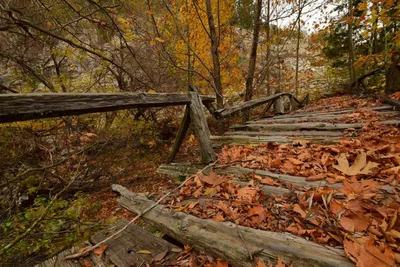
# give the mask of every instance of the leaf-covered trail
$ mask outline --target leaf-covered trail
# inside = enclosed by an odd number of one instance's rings
[[[244,128],[253,123],[271,125],[275,123],[282,124],[282,118],[291,120],[283,123],[295,124],[299,122],[336,123],[361,123],[362,127],[331,131],[335,136],[339,130],[343,136],[327,145],[312,141],[317,132],[304,130],[305,139],[298,135],[279,144],[273,142],[252,144],[251,140],[245,145],[224,145],[218,155],[218,165],[206,175],[199,175],[180,190],[176,196],[167,203],[173,208],[201,218],[211,219],[219,222],[232,221],[239,225],[276,232],[288,232],[331,247],[343,247],[346,256],[359,266],[397,266],[400,262],[400,186],[400,134],[396,124],[381,124],[382,121],[399,119],[400,113],[389,108],[370,110],[372,106],[383,106],[379,101],[342,96],[322,100],[292,115],[285,115],[246,124]],[[243,174],[221,170],[235,167],[257,170]],[[328,111],[334,114],[337,109],[343,109],[341,115],[331,118],[327,115],[315,115],[315,112]],[[266,194],[265,187],[277,187],[287,190],[276,193]],[[280,179],[279,177],[302,177],[301,183],[291,182],[296,180]],[[175,174],[185,174],[184,169],[175,170]],[[276,175],[259,175],[268,170]],[[168,173],[168,166],[164,166],[163,173]],[[285,262],[289,267],[291,262]],[[228,134],[235,135],[235,131]]]

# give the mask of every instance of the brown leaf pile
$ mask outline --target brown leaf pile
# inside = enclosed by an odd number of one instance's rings
[[[366,116],[354,115],[357,120],[366,118],[370,123],[359,131],[356,138],[344,138],[336,145],[320,145],[297,141],[292,144],[268,144],[257,146],[225,146],[218,155],[219,163],[223,165],[268,170],[273,172],[305,177],[310,181],[325,180],[330,183],[340,183],[339,188],[320,187],[307,190],[278,182],[271,178],[249,174],[246,186],[237,185],[231,176],[218,175],[213,172],[207,175],[199,175],[185,185],[176,196],[166,204],[172,208],[201,218],[214,220],[219,222],[230,221],[238,225],[276,232],[289,232],[321,244],[344,247],[345,255],[359,266],[370,267],[385,266],[394,266],[400,264],[400,188],[400,134],[396,127],[377,124],[370,119],[377,117],[372,113]],[[281,196],[266,196],[261,189],[264,184],[285,187],[297,192]],[[358,107],[372,104],[372,100],[361,100],[353,106]],[[348,103],[354,100],[354,98],[347,97]],[[266,266],[260,261],[256,266]]]

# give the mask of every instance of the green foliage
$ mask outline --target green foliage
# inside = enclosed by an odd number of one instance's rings
[[[93,203],[90,198],[82,195],[76,195],[70,200],[61,199],[55,201],[43,219],[36,228],[32,231],[28,237],[22,240],[15,246],[7,251],[2,257],[1,262],[6,265],[11,263],[16,264],[25,259],[39,254],[43,256],[51,255],[82,241],[87,240],[94,231],[99,229],[101,225],[90,219],[90,214],[95,214],[102,207],[97,203]],[[19,213],[9,217],[0,227],[0,234],[3,238],[0,242],[0,248],[5,245],[19,235],[23,234],[43,213],[51,200],[43,196],[36,197],[32,206]]]
[[[255,6],[254,1],[250,0],[235,0],[235,9],[234,20],[234,24],[241,28],[247,29],[251,29],[254,27],[253,22],[253,17]]]

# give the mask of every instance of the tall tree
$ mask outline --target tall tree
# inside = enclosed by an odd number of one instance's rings
[[[217,104],[217,108],[223,108],[224,104],[223,103],[223,95],[221,79],[221,69],[219,55],[219,39],[217,36],[216,26],[215,25],[212,5],[211,4],[211,0],[206,0],[206,9],[209,28],[209,35],[211,43],[211,53],[213,65],[213,77],[216,94]]]
[[[354,46],[353,39],[353,31],[354,15],[353,8],[354,8],[353,4],[353,0],[348,0],[348,12],[347,25],[348,29],[347,32],[348,44],[349,52],[348,50],[349,62],[348,60],[349,67],[348,65],[349,69],[350,82],[352,82],[357,79],[356,78],[356,72],[354,64],[355,62]],[[358,90],[358,83],[356,80],[355,90],[352,92],[356,93]]]
[[[245,102],[251,100],[253,96],[254,92],[253,84],[256,65],[257,55],[257,51],[259,40],[259,36],[261,25],[262,0],[257,0],[256,8],[254,16],[254,25],[252,43],[251,51],[249,61],[247,76],[245,86],[246,86],[245,91],[245,96],[244,100]]]

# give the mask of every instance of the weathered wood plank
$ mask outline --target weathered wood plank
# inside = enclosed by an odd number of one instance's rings
[[[326,186],[334,188],[338,188],[342,186],[342,183],[330,184],[323,180],[321,181],[306,181],[306,177],[295,176],[283,174],[279,174],[264,170],[244,168],[243,167],[233,166],[226,167],[217,165],[204,171],[206,174],[213,169],[217,174],[224,175],[232,175],[240,177],[253,173],[262,177],[269,177],[277,180],[281,182],[291,184],[298,187],[310,188],[315,187],[322,186]],[[170,164],[161,164],[157,170],[158,173],[169,175],[173,177],[187,176],[192,175],[196,173],[201,169],[202,169],[202,165],[193,165],[187,164],[174,163]]]
[[[281,93],[270,96],[258,99],[251,100],[241,104],[231,107],[222,109],[215,111],[223,118],[230,117],[236,114],[264,104],[270,101],[272,101],[279,98],[283,96],[288,96],[292,97],[293,96],[289,93]]]
[[[147,264],[151,264],[154,257],[164,252],[167,252],[169,256],[175,256],[178,254],[170,251],[173,249],[178,249],[177,247],[162,239],[156,237],[140,227],[133,224],[121,233],[117,238],[112,240],[107,243],[108,247],[104,253],[105,261],[113,264],[117,267],[143,266]],[[114,224],[91,237],[91,242],[95,244],[103,240],[113,233],[124,227],[129,221],[125,219],[121,219]],[[144,253],[140,253],[140,251],[149,251],[151,254]]]
[[[170,213],[167,208],[161,205],[157,205],[151,210],[143,215],[143,219],[155,225],[171,236],[178,240],[212,256],[224,259],[229,263],[235,266],[253,266],[253,262],[249,257],[248,252],[241,237],[238,233],[236,227],[241,233],[242,237],[246,240],[247,246],[251,253],[259,253],[259,257],[268,265],[270,263],[275,264],[279,255],[284,262],[292,262],[294,266],[336,266],[349,267],[354,265],[351,261],[344,256],[343,250],[331,248],[327,248],[323,246],[292,235],[287,233],[278,233],[259,230],[238,226],[232,223],[222,223],[210,220],[201,219],[181,212],[176,212]],[[119,185],[112,185],[113,190],[118,192],[121,196],[118,200],[119,204],[131,211],[138,214],[156,204],[145,197],[131,192]]]
[[[74,247],[70,249],[65,250],[57,255],[39,264],[35,265],[37,267],[56,267],[54,266],[61,267],[83,267],[87,266],[84,263],[83,259],[75,260],[65,260],[65,257],[78,251],[82,248],[92,245],[89,241],[85,242],[79,246]],[[86,257],[85,256],[85,260],[91,264],[91,266],[102,267],[108,267],[110,263],[103,260],[99,257],[93,254],[93,253]]]
[[[211,136],[211,138],[213,145],[217,145],[219,146],[228,144],[231,145],[235,145],[258,144],[265,144],[270,142],[281,143],[279,144],[287,143],[289,144],[296,140],[300,139],[292,137],[284,136],[256,136],[240,135],[236,135],[232,134],[227,136]],[[339,137],[309,136],[302,136],[301,139],[311,141],[312,143],[325,144],[330,144],[337,143],[340,139]]]
[[[208,163],[216,161],[216,155],[214,150],[212,147],[210,137],[210,131],[206,120],[205,115],[201,101],[200,96],[195,92],[188,92],[191,98],[190,107],[190,116],[193,123],[194,128],[196,137],[199,143],[202,163]]]
[[[307,189],[316,187],[323,186],[334,188],[340,188],[344,184],[340,183],[330,184],[323,180],[319,181],[307,181],[305,177],[282,174],[273,173],[269,171],[265,170],[253,169],[236,166],[221,166],[217,165],[213,167],[210,167],[202,171],[206,174],[213,170],[220,175],[233,175],[237,177],[241,177],[253,173],[262,177],[267,177],[278,180],[283,183],[290,184],[299,187]],[[169,164],[164,164],[160,165],[156,172],[173,177],[177,177],[193,175],[206,166],[202,165],[195,165],[180,163],[173,163]],[[396,190],[400,190],[400,186],[393,186],[385,185],[380,188],[384,191],[391,192],[393,193]],[[266,189],[266,193],[270,190]]]
[[[236,125],[229,128],[234,129],[245,129],[251,131],[267,130],[272,131],[287,131],[308,130],[323,130],[338,131],[342,131],[347,129],[352,128],[356,129],[361,128],[367,124],[365,123],[350,123],[348,124],[344,123],[340,123],[314,122],[303,122],[303,123],[281,124],[283,123],[269,124],[258,124]],[[388,120],[386,121],[376,122],[376,124],[395,125],[400,124],[400,120]]]
[[[66,93],[47,93],[43,94],[8,94],[0,95],[0,123],[45,118],[83,114],[135,108],[152,107],[159,107],[181,105],[185,105],[190,103],[190,98],[187,94],[169,93],[171,94],[163,93],[156,94],[144,93],[86,93],[82,94]],[[202,96],[202,102],[214,101],[214,98],[209,96]]]
[[[269,132],[265,131],[263,132],[241,131],[233,131],[229,132],[225,132],[224,136],[237,135],[260,136],[289,136],[298,137],[295,139],[301,139],[302,137],[309,136],[313,136],[342,137],[343,133],[336,131],[282,131],[278,133],[274,132]]]
[[[334,115],[330,114],[308,114],[306,115],[301,117],[289,118],[282,118],[278,116],[270,118],[261,119],[259,120],[245,122],[248,124],[257,123],[275,123],[284,122],[289,123],[287,122],[305,121],[312,120],[323,121],[339,119],[345,118],[344,117],[349,114],[338,114]],[[378,113],[378,114],[383,115],[400,115],[400,112],[396,111],[383,111]]]
[[[162,239],[158,238],[140,227],[133,224],[128,226],[128,228],[115,238],[106,243],[107,248],[101,257],[91,253],[82,259],[74,260],[65,260],[65,257],[75,253],[84,247],[93,245],[103,240],[110,235],[125,226],[129,221],[125,219],[121,219],[92,236],[89,241],[84,242],[79,246],[64,251],[40,264],[36,265],[38,267],[86,267],[83,261],[84,260],[92,264],[90,266],[103,267],[113,266],[118,267],[143,266],[151,263],[155,256],[163,252],[167,252],[169,257],[172,259],[176,257],[177,253],[180,249],[174,245]],[[136,253],[145,250],[152,252],[150,254],[140,253]]]
[[[356,111],[356,109],[352,108],[341,108],[343,109],[339,109],[331,111],[314,112],[306,111],[301,111],[294,113],[290,113],[288,114],[275,116],[267,118],[265,119],[282,118],[293,118],[306,116],[311,115],[328,115],[347,114],[352,113]],[[383,106],[369,107],[364,109],[366,110],[379,111],[391,110],[395,109],[390,105],[381,105]]]
[[[186,106],[185,112],[182,121],[180,128],[176,137],[173,145],[167,159],[167,163],[171,163],[174,159],[179,151],[179,147],[180,148],[182,144],[186,134],[189,128],[191,119],[190,116],[190,107]]]
[[[400,107],[400,101],[398,101],[394,99],[392,99],[388,97],[384,97],[383,100],[383,102],[389,104],[395,108],[399,109]]]

